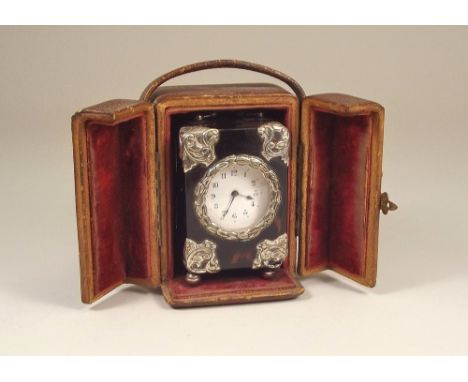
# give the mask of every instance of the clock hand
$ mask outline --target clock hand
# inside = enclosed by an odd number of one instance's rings
[[[228,205],[225,210],[223,210],[222,218],[224,218],[227,214],[229,210],[232,203],[236,196],[240,195],[239,194],[238,192],[234,190],[231,194],[231,198],[228,204]]]
[[[248,195],[238,194],[238,195],[243,197],[247,199],[248,200],[253,200],[254,198],[252,196]]]

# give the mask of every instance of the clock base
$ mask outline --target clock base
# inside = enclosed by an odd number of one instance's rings
[[[185,274],[185,281],[190,285],[197,285],[201,283],[202,277],[199,275],[189,272]],[[265,279],[270,280],[274,278],[275,278],[276,272],[275,270],[266,270],[262,272],[262,277]]]

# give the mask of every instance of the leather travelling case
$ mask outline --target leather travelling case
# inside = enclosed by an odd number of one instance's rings
[[[397,208],[381,190],[384,110],[378,103],[342,94],[323,94],[307,96],[297,82],[285,74],[264,66],[236,60],[216,60],[186,66],[165,74],[149,84],[138,100],[112,100],[80,110],[71,117],[74,153],[77,221],[79,242],[82,300],[86,303],[92,303],[120,285],[128,283],[161,288],[166,302],[175,307],[180,307],[277,300],[293,298],[304,292],[296,276],[308,276],[326,269],[331,269],[365,286],[374,287],[376,280],[379,222],[380,211],[386,212]],[[195,112],[230,112],[256,110],[274,113],[288,129],[290,138],[290,154],[288,182],[289,197],[287,207],[288,256],[273,279],[266,279],[255,273],[235,272],[217,275],[194,286],[185,282],[179,250],[181,237],[175,229],[176,208],[174,198],[177,181],[174,170],[176,136],[174,126],[177,116]],[[281,80],[292,89],[293,93],[273,84],[241,84],[186,86],[159,86],[180,74],[214,68],[238,68],[266,74]]]

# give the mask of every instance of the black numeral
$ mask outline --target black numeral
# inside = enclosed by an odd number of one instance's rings
[[[231,176],[237,176],[237,170],[231,170]]]
[[[213,183],[213,188],[218,188],[219,187],[218,182],[214,182],[216,183]]]
[[[237,214],[235,213],[233,213],[232,216],[232,218],[236,219],[237,218]]]
[[[214,205],[214,209],[218,209],[219,208],[218,203],[215,203]]]
[[[226,173],[224,172],[222,173],[221,174],[221,179],[226,179]]]

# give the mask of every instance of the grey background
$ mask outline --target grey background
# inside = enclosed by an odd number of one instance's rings
[[[467,354],[468,334],[467,180],[468,138],[467,90],[468,86],[468,27],[19,27],[1,27],[0,32],[0,231],[0,354]],[[368,290],[329,272],[302,280],[307,292],[296,301],[182,310],[171,310],[158,292],[127,285],[92,307],[80,304],[70,117],[77,109],[113,98],[136,98],[152,78],[181,65],[212,58],[239,58],[268,65],[288,73],[300,82],[308,94],[338,91],[377,101],[386,107],[383,187],[400,206],[398,212],[381,219],[378,285]],[[262,75],[234,70],[217,70],[185,76],[171,84],[224,83],[270,80]]]

